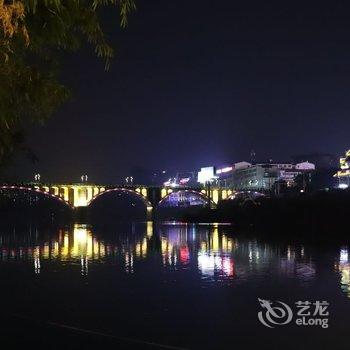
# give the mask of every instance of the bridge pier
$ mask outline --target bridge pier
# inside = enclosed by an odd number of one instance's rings
[[[155,211],[158,204],[161,199],[161,188],[157,187],[149,187],[147,190],[147,198],[151,206],[147,206],[147,220],[150,221],[154,221],[155,217]]]
[[[80,223],[78,222],[83,223],[87,222],[88,216],[88,207],[74,207],[73,210],[73,217],[74,221]]]
[[[145,209],[147,210],[146,217],[147,221],[153,221],[154,219],[154,208],[150,206]]]

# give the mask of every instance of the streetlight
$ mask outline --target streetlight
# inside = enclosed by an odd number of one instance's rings
[[[133,184],[133,180],[134,180],[133,176],[129,176],[125,178],[125,183],[128,184],[132,185]]]
[[[87,182],[88,180],[88,175],[82,175],[81,178],[82,183],[83,182]]]
[[[40,182],[41,175],[38,173],[34,175],[34,178],[35,182]]]

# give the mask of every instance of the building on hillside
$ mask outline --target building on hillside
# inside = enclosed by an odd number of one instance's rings
[[[294,164],[302,163],[305,162],[309,162],[315,165],[315,166],[317,170],[332,169],[336,169],[338,166],[338,160],[336,156],[331,154],[323,153],[313,153],[309,154],[305,154],[292,156],[292,160]]]
[[[295,182],[295,178],[299,175],[307,173],[309,173],[315,170],[315,166],[313,163],[307,162],[301,162],[303,163],[293,164],[286,164],[286,167],[280,167],[281,164],[277,164],[279,171],[279,180],[281,180],[285,181],[288,187],[290,187],[294,186]]]
[[[246,162],[235,163],[233,166],[219,169],[216,172],[218,179],[217,181],[220,186],[240,190],[269,191],[271,190],[277,181],[284,181],[289,188],[295,185],[294,180],[298,175],[308,173],[315,170],[315,165],[309,162],[305,162],[296,164],[288,163],[265,163],[253,164]]]
[[[237,169],[233,174],[232,181],[233,179],[232,187],[237,190],[246,190],[263,191],[267,191],[271,189],[274,183],[278,180],[279,174],[279,170],[274,164],[270,164],[256,164],[246,168]]]
[[[233,188],[233,178],[234,174],[237,170],[244,169],[248,168],[252,166],[252,164],[248,162],[243,161],[231,165],[227,165],[216,169],[217,182],[219,186],[223,187],[232,188]]]

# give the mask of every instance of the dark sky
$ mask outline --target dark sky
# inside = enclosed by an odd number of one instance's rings
[[[118,183],[125,175],[133,175],[136,167],[147,169],[189,170],[208,165],[247,160],[251,149],[255,150],[257,157],[288,161],[292,154],[315,152],[326,152],[340,155],[349,146],[350,108],[350,6],[343,2],[280,1],[276,2],[223,0],[219,1],[195,0],[137,0],[138,10],[131,18],[127,30],[118,30],[117,15],[112,7],[105,17],[104,24],[111,43],[118,49],[110,71],[104,72],[104,63],[95,57],[92,50],[84,50],[78,54],[69,55],[64,64],[62,75],[74,94],[72,98],[44,127],[33,129],[29,141],[40,161],[35,165],[18,163],[14,171],[28,178],[35,171],[40,171],[45,180],[76,181],[82,173],[88,173],[93,181]]]

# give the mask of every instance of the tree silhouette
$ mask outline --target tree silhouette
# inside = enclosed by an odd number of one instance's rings
[[[75,51],[87,43],[93,46],[97,56],[105,60],[105,66],[107,70],[113,55],[113,50],[106,40],[100,23],[99,8],[109,5],[115,6],[118,10],[120,15],[120,25],[125,28],[129,13],[135,10],[134,0],[14,0],[10,1],[0,0],[0,147],[0,166],[4,164],[11,156],[14,151],[20,149],[28,151],[24,141],[25,130],[33,123],[43,123],[69,96],[69,90],[59,82],[57,73],[60,64],[59,51]]]

